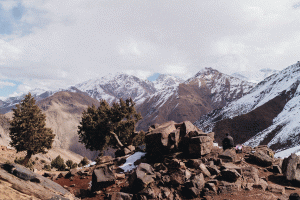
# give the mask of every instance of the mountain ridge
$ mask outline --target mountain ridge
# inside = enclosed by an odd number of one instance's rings
[[[294,147],[300,144],[297,139],[300,132],[300,127],[298,124],[299,121],[297,116],[300,111],[300,105],[296,103],[300,100],[299,94],[300,72],[300,64],[299,62],[288,67],[281,71],[266,78],[255,86],[249,93],[221,109],[213,111],[207,115],[203,116],[194,124],[205,131],[215,131],[219,142],[226,132],[230,132],[235,137],[237,142],[243,143],[246,145],[256,146],[262,144],[267,145],[273,149],[279,151]],[[248,134],[248,140],[242,134]],[[256,122],[256,126],[252,124]],[[240,126],[244,124],[244,128]],[[232,127],[240,127],[235,129]]]

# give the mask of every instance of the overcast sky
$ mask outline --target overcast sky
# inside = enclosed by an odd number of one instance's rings
[[[72,0],[26,0],[22,1],[6,0],[0,0],[0,97],[12,95],[35,88],[50,89],[64,88],[97,77],[101,77],[109,73],[124,72],[144,78],[156,73],[166,73],[185,78],[189,78],[205,67],[211,67],[228,74],[239,71],[256,70],[263,68],[268,68],[280,70],[300,60],[300,2],[292,0],[236,0],[171,0]]]

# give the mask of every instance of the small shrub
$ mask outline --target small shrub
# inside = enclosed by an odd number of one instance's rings
[[[66,167],[65,163],[64,162],[63,158],[60,157],[60,155],[56,157],[51,163],[51,167],[53,168],[53,167],[58,169],[60,171],[64,171]]]
[[[132,141],[132,145],[137,147],[138,146],[144,145],[145,143],[145,133],[144,131],[140,131],[133,139]]]
[[[25,158],[23,157],[19,157],[21,158],[16,157],[14,161],[14,163],[22,165]],[[35,163],[36,162],[30,159],[26,165],[24,166],[27,168],[32,168]]]
[[[80,164],[79,162],[78,167],[82,167],[83,166],[81,162]]]
[[[87,157],[85,157],[81,160],[80,164],[81,162],[82,166],[84,166],[90,163],[89,162],[89,161]]]
[[[43,169],[47,171],[51,171],[51,166],[49,164],[45,164],[43,168]]]
[[[19,157],[21,158],[16,157],[14,161],[14,163],[18,164],[22,164],[24,159],[24,157]]]
[[[73,163],[71,167],[71,169],[77,168],[78,166],[78,164],[77,163]]]
[[[71,170],[72,164],[73,166],[73,161],[72,160],[68,160],[67,159],[66,164]]]
[[[43,159],[42,158],[41,163],[45,164],[43,163],[45,163],[47,162]]]
[[[37,157],[35,157],[36,162],[38,160],[40,159]]]

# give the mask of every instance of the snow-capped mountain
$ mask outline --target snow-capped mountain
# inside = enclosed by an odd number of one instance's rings
[[[209,89],[211,94],[212,94],[212,102],[219,104],[219,102],[230,102],[234,100],[239,98],[250,91],[256,84],[250,82],[244,81],[238,78],[224,74],[214,69],[210,68],[205,68],[199,72],[192,78],[189,79],[184,83],[189,84],[194,84],[199,85],[199,88],[204,87],[202,88],[207,88]]]
[[[9,112],[15,105],[20,103],[24,98],[26,94],[25,94],[18,96],[14,97],[10,97],[5,100],[1,101],[0,99],[0,114],[3,114]],[[36,88],[36,89],[29,91],[34,98],[38,101],[53,95],[55,93],[59,91],[44,91],[46,90]]]
[[[80,84],[75,85],[75,87],[82,91],[87,93],[93,98],[98,99],[96,100],[104,99],[110,103],[116,101],[120,98],[126,99],[130,97],[138,104],[143,103],[144,99],[148,97],[148,95],[155,93],[156,90],[152,82],[142,80],[134,76],[129,75],[125,74],[118,74],[114,76],[113,75],[105,76],[101,78],[93,79]]]
[[[267,68],[264,69],[262,69],[254,71],[255,70],[247,71],[236,72],[232,74],[230,75],[232,76],[249,82],[258,83],[263,80],[267,77],[280,71],[276,70],[274,70]]]
[[[123,74],[110,75],[84,82],[64,90],[62,89],[59,91],[66,91],[78,93],[83,93],[97,100],[104,99],[110,103],[117,101],[121,98],[126,99],[130,97],[136,102],[137,110],[142,113],[143,119],[139,124],[138,129],[146,129],[154,123],[162,123],[166,121],[173,120],[178,122],[188,120],[193,122],[198,119],[201,115],[205,114],[216,108],[221,108],[231,101],[241,97],[249,91],[255,85],[253,84],[221,73],[211,68],[205,68],[198,73],[193,77],[186,81],[169,75],[160,75],[155,81],[151,82],[146,80],[142,80],[134,76]],[[56,92],[43,92],[37,90],[36,98],[43,99],[54,94]],[[17,97],[14,102],[5,102],[11,106],[19,102],[24,97]],[[8,111],[12,107],[6,107]]]
[[[218,71],[211,68],[206,68],[198,73],[192,78],[182,83],[179,81],[174,85],[158,91],[150,96],[146,101],[137,108],[142,113],[143,119],[139,124],[139,128],[145,129],[149,127],[149,125],[156,123],[160,123],[171,120],[179,122],[186,120],[194,122],[200,116],[205,114],[214,109],[223,107],[229,102],[242,96],[250,90],[255,84],[240,80],[240,79],[223,74]]]
[[[248,94],[231,103],[219,110],[215,110],[206,115],[201,117],[195,124],[200,128],[206,131],[214,131],[219,142],[226,132],[230,132],[238,143],[244,143],[247,145],[256,146],[260,144],[267,145],[273,149],[278,151],[293,147],[300,146],[300,90],[299,86],[300,80],[300,63],[292,65],[285,69],[268,77],[255,86]]]
[[[176,77],[169,75],[164,74],[160,74],[158,78],[154,81],[153,82],[154,86],[157,91],[164,90],[169,90],[170,88],[174,88],[173,89],[179,86],[179,84],[184,82],[184,80],[177,77]]]

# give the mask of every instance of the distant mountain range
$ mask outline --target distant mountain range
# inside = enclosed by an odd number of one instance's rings
[[[280,151],[292,148],[294,152],[300,149],[300,89],[299,85],[300,81],[300,63],[292,65],[285,69],[266,78],[255,86],[250,92],[239,99],[218,110],[214,110],[206,115],[199,117],[201,118],[194,123],[200,128],[206,131],[215,131],[217,140],[219,143],[226,132],[231,133],[237,143],[242,143],[253,146],[262,145],[267,145],[274,150]]]
[[[75,86],[57,91],[44,91],[38,90],[32,91],[33,96],[38,100],[38,104],[46,114],[47,118],[47,126],[51,127],[56,135],[54,146],[71,150],[82,155],[88,155],[89,158],[93,158],[95,152],[90,152],[85,149],[82,144],[78,143],[77,127],[81,118],[81,112],[89,106],[93,104],[97,106],[99,103],[99,99],[104,99],[111,103],[121,98],[125,99],[131,97],[136,103],[136,108],[142,114],[143,118],[138,124],[137,130],[147,130],[149,126],[155,123],[161,123],[172,120],[178,122],[188,120],[192,122],[197,121],[197,125],[206,129],[201,123],[207,122],[202,118],[198,121],[201,116],[205,115],[208,123],[212,113],[219,113],[226,104],[232,105],[240,99],[254,92],[257,87],[267,81],[267,79],[257,85],[253,83],[228,75],[222,73],[212,68],[205,68],[189,79],[185,81],[174,76],[161,74],[155,81],[142,80],[134,76],[123,74],[112,75],[90,80],[76,85]],[[0,102],[0,112],[5,114],[6,117],[11,118],[11,108],[22,100],[23,96],[8,99]],[[245,109],[243,104],[241,109]]]

